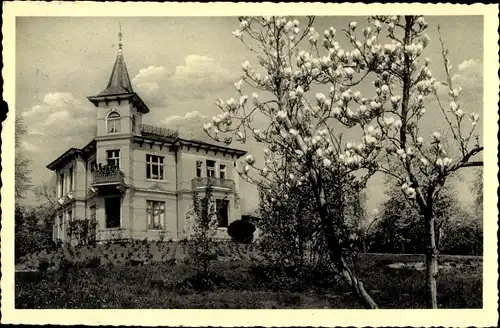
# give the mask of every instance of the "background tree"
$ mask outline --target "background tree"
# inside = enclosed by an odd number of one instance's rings
[[[476,216],[478,221],[483,221],[483,173],[482,168],[479,168],[475,170],[475,178],[473,182],[471,190],[473,194],[474,198],[474,212]]]
[[[22,115],[17,115],[15,121],[15,149],[16,147],[15,156],[15,195],[18,200],[22,200],[25,196],[25,192],[31,187],[31,180],[30,175],[31,171],[29,168],[31,161],[25,155],[21,150],[21,140],[23,136],[27,134],[27,130],[22,121]]]
[[[192,227],[192,232],[189,237],[188,248],[189,260],[197,269],[198,278],[201,279],[201,282],[208,287],[212,285],[211,276],[211,264],[217,257],[215,235],[217,230],[218,218],[218,213],[213,195],[213,189],[209,178],[206,188],[202,194],[198,191],[193,191],[193,210],[188,214]]]
[[[395,185],[393,181],[389,180],[385,183],[387,188],[386,192],[390,198],[381,205],[380,218],[373,228],[370,237],[371,251],[377,252],[398,253],[415,253],[420,254],[425,253],[426,248],[425,241],[420,237],[425,235],[425,226],[422,217],[419,213],[418,207],[413,205],[407,201],[400,191],[399,186]],[[435,202],[435,216],[436,244],[440,250],[442,235],[448,234],[449,228],[460,220],[464,215],[464,211],[456,197],[455,189],[447,186],[439,195]]]

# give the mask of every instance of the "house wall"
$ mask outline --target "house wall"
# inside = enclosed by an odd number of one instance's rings
[[[134,187],[138,189],[149,189],[156,185],[158,185],[160,189],[165,191],[176,192],[177,171],[176,168],[176,157],[175,153],[170,151],[167,147],[161,147],[158,145],[142,144],[142,146],[136,142],[131,145],[132,153],[131,157],[132,161],[131,166],[132,178],[131,182]],[[146,156],[149,155],[160,156],[164,157],[164,180],[147,179],[147,171]]]
[[[178,157],[178,168],[179,172],[178,177],[178,190],[192,190],[191,180],[196,178],[196,162],[199,160],[203,162],[202,167],[202,177],[206,177],[206,160],[214,160],[216,163],[216,177],[219,177],[219,172],[220,164],[226,165],[226,179],[231,179],[235,181],[235,189],[238,190],[239,184],[239,176],[234,167],[235,158],[228,154],[223,154],[220,152],[215,153],[214,151],[197,150],[193,147],[189,148],[185,146],[179,150]]]
[[[147,222],[147,201],[160,201],[165,203],[165,210],[163,226],[165,234],[165,240],[171,239],[176,241],[178,238],[178,228],[176,195],[171,193],[166,193],[162,191],[136,191],[132,202],[132,212],[133,218],[129,227],[134,238],[142,239],[155,240],[160,239],[160,230],[148,229]]]

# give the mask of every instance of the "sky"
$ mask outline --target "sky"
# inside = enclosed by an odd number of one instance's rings
[[[32,184],[37,185],[53,178],[53,174],[45,166],[70,147],[82,147],[92,139],[95,125],[95,107],[85,98],[101,92],[105,87],[117,54],[118,26],[121,21],[123,36],[123,52],[133,87],[152,111],[143,117],[143,123],[179,129],[184,136],[208,140],[201,126],[220,111],[214,102],[219,98],[225,99],[237,96],[233,84],[241,76],[241,63],[246,60],[253,61],[251,54],[240,41],[230,35],[239,25],[237,17],[18,17],[16,23],[16,113],[22,115],[29,133],[22,139],[21,148],[32,161]],[[481,16],[426,16],[430,27],[428,33],[431,40],[424,55],[432,59],[431,68],[436,78],[444,78],[441,61],[440,46],[437,36],[437,23],[441,26],[444,38],[449,50],[456,80],[463,88],[463,109],[483,113],[483,23]],[[377,175],[370,181],[367,191],[369,212],[373,211],[385,200],[382,175]],[[347,25],[352,19],[365,23],[367,17],[329,16],[316,18],[314,27],[320,32],[332,26],[339,30]],[[457,185],[458,196],[463,203],[470,204],[472,200],[468,184],[474,178],[472,170],[466,170]],[[243,210],[249,212],[257,205],[256,193],[252,186],[242,182]],[[429,134],[442,123],[437,108],[429,108],[425,126]],[[259,160],[262,156],[262,146],[254,143],[243,145],[235,144],[231,146],[247,150]],[[25,202],[31,204],[37,202],[30,192]]]

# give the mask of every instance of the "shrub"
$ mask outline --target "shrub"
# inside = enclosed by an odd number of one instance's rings
[[[38,266],[38,270],[41,272],[45,272],[52,264],[45,258],[40,260]]]
[[[249,221],[245,220],[237,220],[230,224],[227,231],[228,234],[235,242],[248,244],[253,241],[253,235],[256,229],[253,223]]]

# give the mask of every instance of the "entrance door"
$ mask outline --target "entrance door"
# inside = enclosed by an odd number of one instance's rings
[[[216,205],[218,217],[218,227],[228,227],[229,215],[229,200],[223,199],[217,199],[216,201]]]
[[[105,197],[105,206],[106,224],[106,228],[120,228],[121,220],[121,196],[116,196],[112,197]]]

